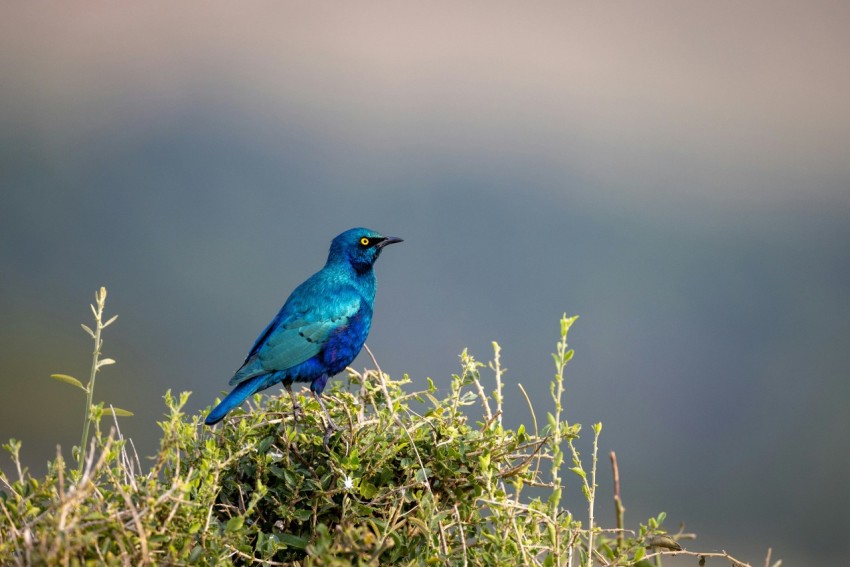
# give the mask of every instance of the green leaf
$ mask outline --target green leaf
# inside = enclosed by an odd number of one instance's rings
[[[235,532],[241,529],[244,523],[244,518],[241,516],[235,516],[230,518],[227,523],[225,528],[227,532]]]
[[[51,374],[50,377],[54,379],[77,387],[86,392],[88,391],[84,385],[77,379],[71,376],[63,374]]]
[[[274,443],[275,439],[273,436],[267,436],[258,443],[255,450],[259,453],[266,453],[271,447]]]
[[[377,487],[373,484],[363,480],[360,484],[359,491],[362,497],[366,499],[370,499],[374,497],[377,493]]]
[[[428,482],[428,476],[432,473],[428,467],[424,468],[419,467],[421,468],[417,468],[416,472],[414,475],[414,479],[418,482]]]
[[[645,548],[641,547],[638,547],[633,557],[633,561],[637,562],[638,561],[639,561],[644,557],[645,553]]]
[[[491,458],[489,452],[479,456],[479,465],[481,469],[485,471],[489,469],[490,463]]]
[[[188,561],[191,565],[192,564],[196,563],[203,553],[203,549],[200,545],[196,545],[189,554]]]
[[[294,548],[303,550],[307,547],[308,541],[307,539],[288,533],[284,533],[279,535],[280,541],[284,543],[288,546]]]
[[[553,506],[557,505],[560,502],[562,489],[560,487],[553,490],[548,500],[549,504]]]
[[[127,417],[134,416],[134,413],[120,408],[115,407],[111,407],[110,406],[109,411],[114,412],[115,417],[116,416],[123,417]]]

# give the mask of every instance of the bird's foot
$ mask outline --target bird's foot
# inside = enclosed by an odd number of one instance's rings
[[[325,434],[323,438],[323,445],[326,451],[330,451],[328,443],[333,433],[338,431],[342,431],[342,428],[336,425],[328,415],[328,423]]]
[[[326,431],[323,440],[323,446],[329,451],[328,442],[332,434],[336,431],[341,431],[341,428],[334,423],[320,395],[313,391],[313,396],[320,405],[326,418]]]
[[[292,406],[293,417],[295,421],[304,416],[304,412],[302,406],[297,400],[291,388],[291,384],[285,386],[289,395],[291,400]]]

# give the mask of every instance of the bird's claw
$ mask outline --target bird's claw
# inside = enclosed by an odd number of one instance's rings
[[[297,400],[292,390],[290,385],[287,385],[286,388],[292,403],[292,411],[294,420],[297,421],[299,418],[304,416],[304,412],[302,406]]]
[[[328,426],[323,438],[323,446],[327,452],[330,450],[328,442],[333,433],[340,430],[337,426]]]
[[[336,425],[330,418],[323,438],[323,445],[325,449],[329,451],[329,447],[328,443],[333,433],[338,431],[342,431],[342,428]]]

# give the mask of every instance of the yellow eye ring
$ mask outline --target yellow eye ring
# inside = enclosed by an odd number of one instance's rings
[[[370,239],[366,237],[364,237],[360,239],[360,244],[364,246],[368,246],[370,243]]]

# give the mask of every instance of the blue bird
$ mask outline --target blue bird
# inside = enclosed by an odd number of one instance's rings
[[[352,228],[333,239],[325,266],[295,289],[274,318],[259,336],[242,365],[228,383],[235,387],[207,416],[204,423],[211,426],[223,419],[227,413],[253,394],[281,382],[290,394],[294,411],[300,409],[291,390],[292,382],[310,382],[311,392],[322,408],[329,422],[325,442],[335,426],[323,402],[321,396],[329,378],[344,370],[357,356],[364,344],[370,329],[376,290],[376,280],[373,267],[385,246],[403,241],[395,237],[387,237],[366,228]]]

